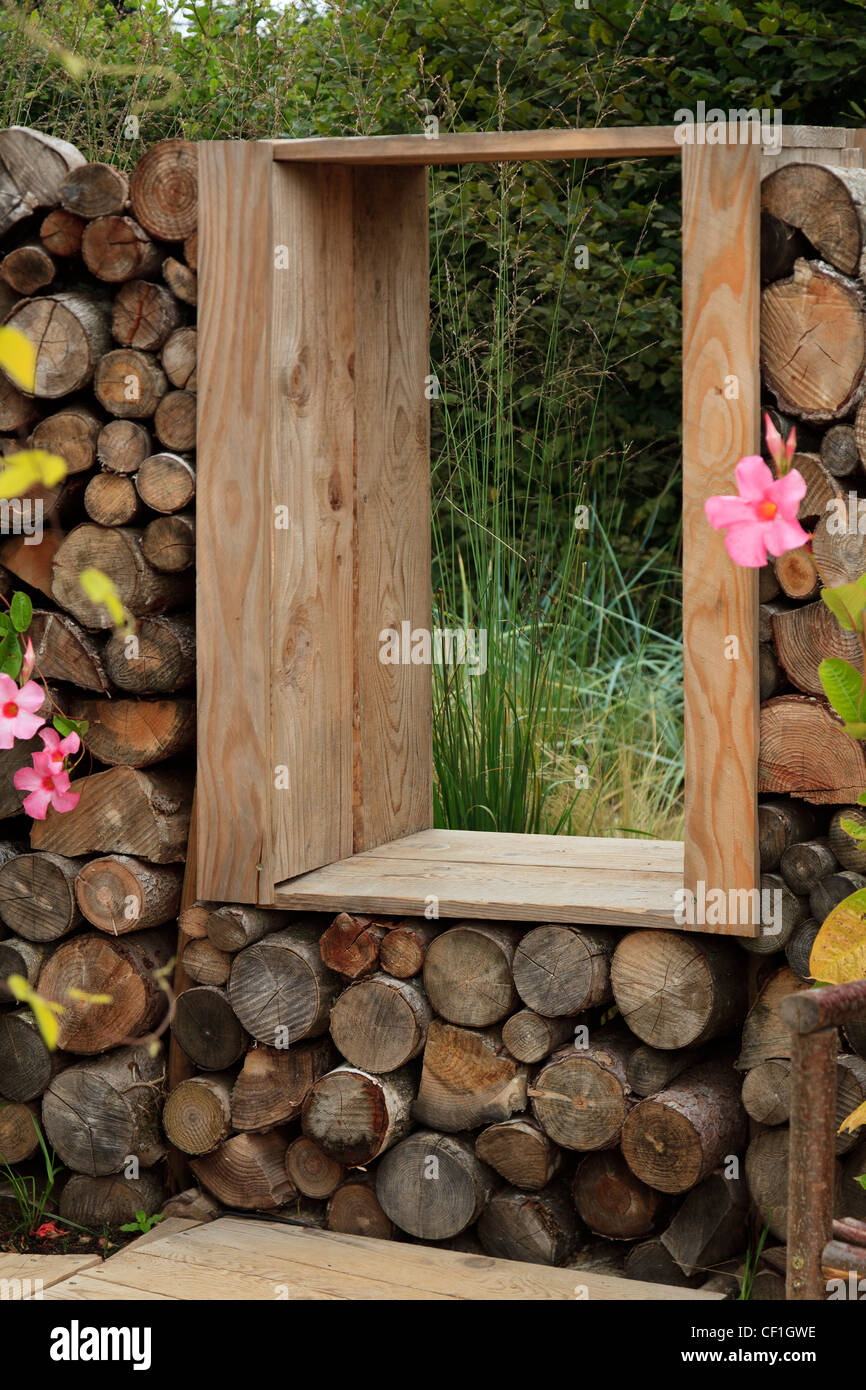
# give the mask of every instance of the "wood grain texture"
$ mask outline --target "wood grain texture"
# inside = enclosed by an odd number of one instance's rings
[[[288,786],[282,789],[268,776],[269,823],[262,859],[267,884],[343,857],[352,849],[353,528],[354,346],[352,175],[347,169],[274,165],[274,245],[286,248],[284,268],[275,269],[273,279],[273,403],[270,466],[271,517],[284,507],[289,525],[271,526],[270,635],[271,652],[268,772],[282,765],[288,772]]]
[[[429,407],[424,382],[429,370],[429,293],[427,175],[424,169],[377,168],[355,173],[356,595],[355,626],[356,718],[354,851],[358,852],[432,825],[432,680],[429,666],[380,662],[380,633],[404,624],[429,630],[432,624]]]
[[[685,736],[685,887],[694,891],[701,880],[709,887],[752,890],[758,882],[757,763],[758,735],[757,572],[733,566],[726,553],[722,534],[710,530],[703,508],[708,496],[732,492],[734,465],[741,456],[760,451],[759,317],[759,172],[761,153],[757,146],[684,146],[683,155],[683,601]],[[733,636],[739,643],[738,659],[726,659],[726,640]],[[725,387],[732,377],[738,380],[738,399],[726,400]]]
[[[618,158],[658,155],[678,156],[681,148],[675,141],[675,126],[661,126],[502,132],[442,133],[434,140],[421,133],[390,136],[313,138],[273,141],[273,156],[276,161],[351,164],[368,166],[458,164],[465,162],[498,162],[512,160],[541,160],[609,157]]]
[[[269,792],[267,732],[270,689],[269,648],[269,568],[271,413],[275,384],[269,359],[274,253],[271,219],[272,158],[265,143],[205,142],[200,146],[201,302],[198,321],[199,379],[197,437],[199,546],[197,568],[198,711],[198,875],[203,897],[220,901],[257,902]]]

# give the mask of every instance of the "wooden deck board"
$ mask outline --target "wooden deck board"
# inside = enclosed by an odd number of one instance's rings
[[[7,1253],[0,1252],[0,1281],[7,1281],[2,1284],[4,1291],[4,1301],[17,1301],[17,1295],[9,1286],[12,1281],[29,1281],[31,1290],[36,1280],[41,1282],[43,1290],[47,1290],[79,1272],[100,1263],[100,1257],[96,1254],[50,1255]]]
[[[49,1296],[53,1299],[164,1298],[199,1301],[252,1300],[425,1300],[535,1301],[589,1299],[619,1301],[717,1300],[723,1296],[634,1281],[572,1269],[560,1269],[458,1253],[427,1246],[390,1242],[227,1216],[216,1221],[150,1237],[146,1243],[135,1242],[100,1266],[56,1285]]]
[[[423,914],[435,898],[439,916],[524,921],[547,921],[675,928],[675,892],[683,887],[683,846],[680,842],[475,833],[429,829],[276,885],[274,897],[277,907],[305,910],[344,910]]]

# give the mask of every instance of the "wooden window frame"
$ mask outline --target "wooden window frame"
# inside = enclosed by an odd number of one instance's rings
[[[753,890],[759,882],[757,791],[757,573],[733,567],[702,512],[707,496],[731,490],[733,464],[760,447],[759,327],[760,146],[677,142],[674,127],[448,135],[204,143],[200,147],[197,640],[198,644],[198,898],[285,907],[673,927],[676,888]],[[683,636],[685,727],[685,829],[683,842],[437,832],[432,827],[431,673],[427,667],[380,665],[376,638],[382,628],[431,625],[428,339],[429,300],[427,166],[435,163],[661,156],[681,158],[683,197]],[[846,144],[848,132],[787,132],[787,145]],[[699,927],[748,936],[749,926]]]

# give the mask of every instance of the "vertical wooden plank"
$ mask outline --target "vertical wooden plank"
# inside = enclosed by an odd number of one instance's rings
[[[377,167],[355,170],[356,591],[355,758],[354,848],[357,853],[432,825],[432,690],[430,665],[413,663],[402,634],[431,627],[431,510],[429,464],[429,404],[424,391],[429,369],[429,293],[427,171],[423,168]],[[389,628],[401,634],[401,664],[384,664],[380,659],[380,634]]]
[[[353,744],[353,475],[354,419],[353,183],[351,171],[339,167],[274,165],[274,235],[273,399],[271,460],[272,580],[270,591],[271,645],[269,828],[259,901],[276,882],[352,854]],[[275,769],[286,768],[285,780]]]
[[[269,563],[271,434],[270,409],[272,378],[270,358],[271,291],[274,254],[271,221],[272,153],[268,143],[203,142],[200,146],[200,307],[198,323],[197,516],[198,845],[197,868],[201,895],[211,900],[256,902],[268,795],[267,738],[270,675]]]
[[[710,530],[703,507],[708,496],[734,492],[734,466],[741,456],[760,452],[759,285],[760,148],[756,145],[684,145],[683,150],[683,606],[685,737],[685,888],[692,889],[752,890],[759,882],[757,807],[757,763],[759,704],[757,662],[757,572],[736,567],[727,556],[722,534]],[[698,929],[752,935],[747,925],[720,927],[698,924]],[[730,639],[736,639],[739,651],[731,658]]]
[[[180,903],[180,912],[191,906],[197,900],[197,801],[194,791],[190,820],[189,836]],[[168,1051],[166,1090],[167,1095],[184,1080],[194,1074],[195,1067],[180,1047],[173,1032],[170,1032],[167,1043]],[[183,1190],[189,1179],[188,1157],[170,1144],[167,1155],[167,1166],[171,1190],[175,1192]],[[191,985],[183,965],[183,953],[190,938],[179,927],[177,938],[177,948],[172,989],[176,998]]]

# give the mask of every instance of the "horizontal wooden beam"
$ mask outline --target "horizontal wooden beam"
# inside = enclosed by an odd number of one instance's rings
[[[363,164],[406,164],[423,165],[589,158],[618,158],[679,155],[681,147],[675,140],[675,127],[648,126],[505,132],[445,133],[430,139],[424,134],[360,137],[313,138],[272,142],[274,159],[282,161]]]

